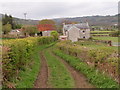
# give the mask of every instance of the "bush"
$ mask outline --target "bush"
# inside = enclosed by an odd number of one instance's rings
[[[52,36],[56,39],[54,40],[58,40],[58,36],[59,36],[57,31],[52,31],[51,33],[51,37]]]
[[[33,25],[29,26],[23,26],[22,28],[22,32],[25,36],[29,35],[32,36],[36,35],[34,34],[38,32],[38,31],[36,26],[31,26]]]
[[[21,70],[25,70],[25,68],[31,65],[32,62],[33,64],[34,60],[33,55],[35,47],[39,46],[37,45],[48,44],[54,41],[53,39],[55,38],[52,37],[30,37],[28,38],[20,39],[4,40],[3,43],[3,49],[4,47],[2,56],[3,58],[2,62],[3,72],[3,84],[5,84],[5,83],[10,81],[18,77],[18,75]]]

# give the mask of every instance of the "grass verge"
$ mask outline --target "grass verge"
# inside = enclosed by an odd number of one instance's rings
[[[82,73],[88,78],[89,82],[98,88],[118,88],[119,86],[114,80],[107,76],[102,74],[94,68],[89,67],[86,63],[79,61],[81,60],[77,58],[66,54],[61,51],[57,49],[53,51],[56,55],[62,58],[68,62],[69,64]]]
[[[68,71],[65,67],[59,60],[57,60],[59,59],[52,55],[52,54],[49,50],[51,49],[48,49],[44,51],[45,56],[47,60],[49,71],[50,69],[50,75],[48,79],[49,79],[48,82],[48,84],[54,88],[71,88],[75,87],[74,81],[72,77]]]

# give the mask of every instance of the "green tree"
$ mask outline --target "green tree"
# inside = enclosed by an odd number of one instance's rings
[[[52,20],[48,19],[44,19],[44,20],[39,21],[39,24],[50,24],[55,25],[55,22]]]
[[[23,29],[22,32],[23,32],[25,36],[30,35],[30,36],[34,36],[36,32],[37,34],[38,30],[36,26],[23,26],[22,29]]]
[[[57,31],[52,31],[51,33],[51,37],[52,36],[56,39],[54,40],[58,40],[58,37],[59,35]]]
[[[12,28],[11,24],[5,24],[7,25],[3,25],[2,30],[4,34],[8,34],[11,30]]]
[[[15,24],[14,29],[21,29],[22,27],[22,25],[20,24]]]
[[[44,19],[40,21],[39,20],[39,24],[43,25],[46,24],[47,24],[51,25],[54,30],[56,29],[56,25],[55,21],[54,21],[50,19]]]
[[[3,18],[2,19],[2,23],[3,25],[10,24],[11,24],[12,28],[13,29],[17,29],[21,27],[19,27],[20,25],[15,22],[14,23],[14,18],[10,15],[5,14]]]

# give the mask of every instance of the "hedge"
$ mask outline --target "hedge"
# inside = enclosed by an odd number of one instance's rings
[[[19,39],[3,40],[3,47],[2,60],[3,58],[2,62],[3,78],[3,84],[7,83],[5,82],[10,82],[12,80],[17,78],[19,74],[19,73],[21,70],[25,70],[26,67],[28,67],[34,63],[34,60],[33,55],[35,47],[37,47],[39,45],[48,44],[54,42],[54,38],[52,37],[27,37],[29,38]]]
[[[118,64],[119,60],[117,56],[117,51],[111,48],[105,47],[105,46],[97,48],[95,47],[93,48],[89,47],[89,45],[93,44],[91,43],[82,43],[81,41],[81,45],[78,45],[73,43],[69,41],[62,41],[60,42],[55,45],[57,49],[58,49],[69,55],[74,56],[78,58],[81,58],[83,62],[84,62],[92,67],[96,68],[102,72],[100,73],[104,73],[106,74],[118,82],[119,82],[119,71],[118,73],[119,67],[118,67],[119,65]],[[88,44],[88,46],[87,45],[85,44]]]

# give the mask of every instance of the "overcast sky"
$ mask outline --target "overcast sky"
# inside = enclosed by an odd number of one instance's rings
[[[15,0],[11,0],[11,3],[10,0],[4,0],[1,2],[0,0],[0,13],[6,14],[4,13],[10,14],[15,17],[22,18],[24,18],[24,14],[22,13],[27,13],[27,19],[47,19],[56,18],[73,17],[89,16],[96,15],[114,15],[118,13],[118,0],[59,0],[61,1],[55,0],[39,0],[41,1],[36,0],[36,3],[35,0],[18,0],[18,2],[15,2]]]

